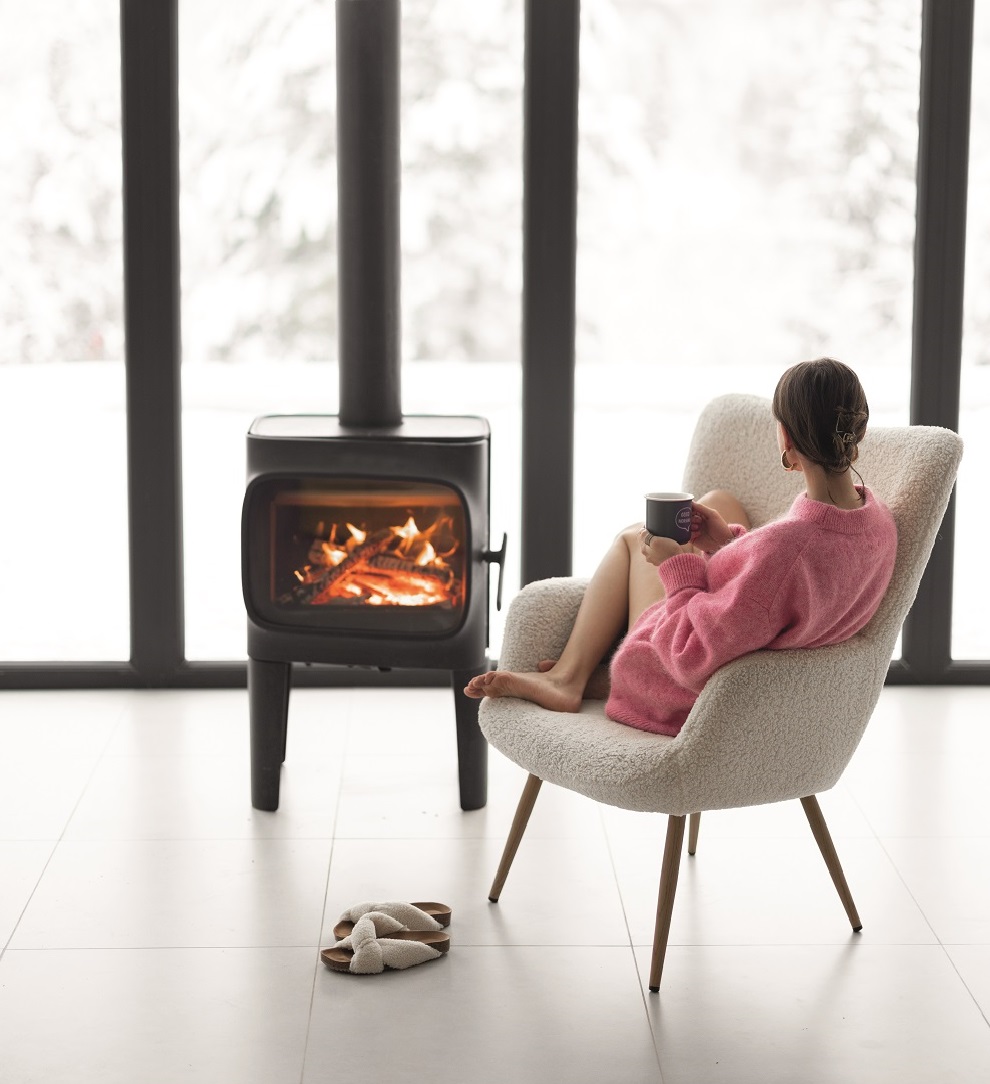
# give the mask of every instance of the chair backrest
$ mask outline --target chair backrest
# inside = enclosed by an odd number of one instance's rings
[[[711,677],[679,735],[677,756],[688,773],[686,803],[701,809],[757,804],[817,793],[834,785],[857,746],[879,695],[900,627],[914,599],[952,490],[962,452],[962,441],[953,431],[934,427],[910,426],[869,429],[856,465],[866,484],[889,506],[898,528],[898,553],[890,587],[876,615],[862,632],[841,644],[805,651],[761,651],[734,661]],[[786,511],[801,488],[800,477],[781,470],[769,400],[746,395],[729,395],[712,401],[699,418],[685,470],[685,489],[699,494],[716,487],[735,491],[759,526]],[[714,768],[719,762],[732,768],[728,775]]]

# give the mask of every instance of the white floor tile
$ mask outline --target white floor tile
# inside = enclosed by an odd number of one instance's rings
[[[331,843],[325,840],[166,841],[63,842],[59,845],[11,943],[14,948],[63,948],[240,947],[316,946],[319,939]]]
[[[990,803],[986,797],[985,766],[990,758],[990,691],[984,688],[898,687],[884,690],[870,726],[842,781],[878,836],[933,836],[990,837]]]
[[[990,1021],[990,945],[948,945],[946,951],[967,987],[986,1018]]]
[[[57,840],[65,830],[74,809],[82,796],[98,760],[96,755],[60,756],[51,752],[24,755],[8,746],[9,753],[0,761],[0,840]]]
[[[106,756],[99,764],[65,834],[65,839],[80,840],[149,839],[330,838],[333,834],[343,761],[295,758],[283,767],[280,788],[280,807],[277,813],[260,812],[251,807],[249,755],[246,749],[227,757],[208,755]]]
[[[874,758],[888,762],[894,757],[926,757],[932,754],[967,757],[990,753],[990,730],[986,725],[987,710],[990,705],[990,691],[986,687],[895,686],[884,689],[856,755],[857,759]]]
[[[488,802],[484,809],[464,813],[459,806],[456,761],[422,752],[399,757],[378,757],[355,754],[347,757],[336,828],[338,838],[433,838],[488,837],[505,840],[528,775],[493,752],[490,756]],[[603,836],[600,807],[587,798],[548,784],[542,788],[527,831],[527,836]]]
[[[849,1081],[858,1084],[928,1083],[977,1084],[990,1078],[990,1029],[943,950],[938,946],[793,947],[781,948],[708,947],[674,948],[668,953],[659,994],[649,995],[648,1005],[657,1040],[664,1084],[702,1084],[723,1080],[737,1084],[832,1084]],[[650,950],[637,951],[644,986],[649,972]]]
[[[54,848],[54,842],[0,842],[0,925],[0,951],[7,944],[16,926],[36,887]]]
[[[0,693],[0,749],[12,752],[16,750],[21,757],[42,756],[92,759],[102,753],[115,729],[124,709],[123,695],[119,692],[79,690],[67,691],[5,690]]]
[[[882,841],[894,865],[940,940],[945,944],[990,945],[990,838],[891,838]]]
[[[399,899],[440,901],[452,907],[451,938],[457,945],[629,945],[629,938],[608,852],[602,840],[523,838],[498,904],[489,903],[488,894],[501,857],[502,843],[494,840],[337,840],[330,869],[325,932],[330,930],[342,912],[357,903]]]
[[[849,767],[844,783],[878,836],[949,836],[990,838],[990,805],[986,792],[986,757],[975,751],[951,756],[934,749],[924,754],[893,755],[884,763],[875,760],[861,761]]]
[[[122,718],[106,750],[109,756],[224,756],[247,757],[249,749],[249,703],[247,690],[154,690],[122,693]],[[355,690],[294,689],[290,695],[288,745],[288,760],[339,757],[346,745]]]
[[[48,1084],[171,1084],[179,1080],[197,1084],[297,1084],[301,1076],[315,963],[310,949],[210,949],[7,952],[0,962],[0,1077],[11,1084],[43,1081]]]
[[[635,963],[629,949],[574,948],[452,948],[438,960],[403,971],[363,977],[326,971],[318,975],[304,1082],[347,1081],[356,1084],[494,1084],[566,1081],[570,1084],[600,1084],[607,1081],[659,1084],[660,1074],[635,977]]]
[[[456,765],[456,730],[453,692],[449,687],[399,690],[350,690],[348,704],[350,724],[348,732],[347,751],[349,755],[381,757],[405,757],[426,754],[439,760]]]
[[[246,690],[200,690],[191,696],[187,690],[148,690],[122,692],[122,718],[105,752],[111,756],[138,756],[149,758],[164,755],[233,755],[246,748],[248,741],[248,704]]]
[[[742,945],[821,944],[934,944],[936,937],[877,840],[848,838],[836,847],[864,929],[862,934],[854,934],[810,830],[807,839],[737,839],[705,837],[704,818],[696,856],[682,855],[670,933],[670,944]],[[635,840],[612,844],[619,884],[635,945],[652,945],[663,842],[652,845]]]

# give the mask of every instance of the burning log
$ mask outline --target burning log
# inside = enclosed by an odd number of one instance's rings
[[[349,522],[345,524],[350,536],[339,539],[337,523],[324,537],[324,522],[320,523],[309,547],[308,563],[295,571],[296,585],[280,600],[285,604],[306,606],[339,605],[451,606],[456,604],[461,592],[461,586],[457,572],[445,559],[455,552],[459,545],[450,516],[441,516],[425,531],[418,527],[410,513],[403,526],[393,525],[370,532]]]
[[[308,604],[318,605],[330,601],[333,585],[339,580],[353,573],[355,569],[383,552],[396,535],[391,528],[384,528],[368,536],[351,551],[345,559],[338,564],[321,572],[313,582],[304,584],[294,591],[296,601]]]
[[[372,568],[393,571],[402,574],[436,580],[445,585],[449,585],[454,577],[453,571],[449,566],[441,565],[424,565],[412,560],[386,554],[380,554],[371,558],[368,563]]]

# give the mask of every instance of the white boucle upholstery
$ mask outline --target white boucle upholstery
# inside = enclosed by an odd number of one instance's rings
[[[919,426],[869,429],[856,467],[867,485],[890,507],[898,527],[898,555],[891,585],[876,615],[863,631],[842,644],[812,650],[760,651],[734,661],[711,676],[677,738],[649,734],[608,720],[602,702],[585,702],[579,714],[552,712],[515,698],[485,699],[479,711],[480,726],[493,746],[537,777],[618,807],[677,815],[805,797],[832,788],[855,751],[878,698],[901,625],[913,600],[946,507],[962,453],[962,441],[951,430]],[[770,401],[745,394],[716,398],[702,413],[690,448],[683,487],[699,496],[713,488],[728,488],[738,495],[757,526],[784,513],[800,490],[802,476],[781,470]],[[559,656],[573,623],[587,580],[564,578],[531,583],[512,601],[499,664],[502,669],[532,671],[540,660]]]

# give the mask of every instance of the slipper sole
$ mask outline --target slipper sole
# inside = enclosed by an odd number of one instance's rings
[[[450,944],[449,935],[436,931],[398,931],[388,935],[387,939],[413,941],[418,941],[428,945],[443,955],[449,950]],[[321,951],[321,959],[328,968],[335,971],[350,973],[350,962],[354,954],[352,950],[348,949],[329,948]],[[386,963],[386,971],[392,969]]]

